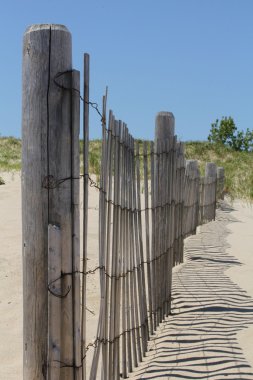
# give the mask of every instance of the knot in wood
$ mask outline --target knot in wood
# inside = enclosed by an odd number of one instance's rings
[[[57,180],[53,177],[55,176],[49,175],[44,178],[42,183],[42,187],[46,189],[53,189],[57,187]]]

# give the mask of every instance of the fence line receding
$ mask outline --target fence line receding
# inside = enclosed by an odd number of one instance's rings
[[[107,94],[103,99],[103,111],[99,111],[97,104],[89,101],[89,55],[84,55],[84,95],[80,96],[80,83],[79,72],[72,70],[71,57],[71,35],[65,27],[57,25],[34,25],[28,29],[24,37],[23,64],[23,120],[22,135],[23,155],[22,184],[24,299],[24,379],[29,380],[86,380],[86,350],[94,350],[89,379],[117,380],[121,377],[126,378],[143,359],[148,349],[148,341],[161,322],[170,315],[173,267],[183,262],[184,238],[196,233],[197,226],[215,219],[216,202],[224,195],[224,170],[211,163],[206,164],[205,176],[201,178],[197,160],[185,160],[183,143],[177,140],[175,133],[175,119],[171,112],[159,112],[156,117],[154,141],[143,141],[135,140],[124,122],[116,119],[111,110],[107,119]],[[99,219],[98,230],[99,252],[99,265],[87,272],[88,246],[88,183],[99,190]],[[99,183],[93,182],[88,170],[89,112],[90,106],[97,111],[102,121],[102,144],[101,169]],[[86,288],[87,274],[99,271],[101,297],[97,331],[95,341],[87,343],[86,322]],[[80,177],[79,144],[79,128],[80,98],[84,107],[83,117],[84,139],[83,161],[84,174]],[[83,262],[80,266],[80,233],[79,178],[83,178]]]

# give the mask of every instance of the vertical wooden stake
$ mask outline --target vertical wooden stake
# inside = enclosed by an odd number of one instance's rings
[[[146,243],[146,250],[147,272],[148,294],[149,313],[150,329],[150,333],[152,334],[154,333],[153,326],[153,317],[152,310],[153,312],[152,297],[153,285],[152,266],[150,260],[151,260],[150,249],[150,234],[149,211],[149,205],[148,182],[148,170],[147,147],[147,143],[146,140],[143,144],[143,152],[144,158],[143,162],[144,168],[144,186],[145,208],[145,221]]]
[[[81,380],[82,376],[82,371],[81,364],[82,366],[81,353],[81,327],[80,314],[81,310],[80,299],[81,292],[80,285],[80,209],[79,195],[80,185],[80,165],[79,144],[80,122],[80,74],[78,71],[74,70],[72,74],[72,136],[71,140],[72,144],[72,249],[73,271],[73,325],[74,347],[74,360],[75,368],[74,370],[75,380]]]
[[[156,202],[155,179],[155,171],[154,148],[154,144],[152,141],[150,146],[151,160],[151,232],[152,230],[151,237],[151,259],[152,263],[151,264],[153,277],[152,298],[152,304],[153,326],[153,330],[156,330],[157,324],[158,326],[156,312],[157,308],[156,287],[156,280],[157,282],[156,275],[156,261],[155,259],[156,255],[155,251],[156,243],[155,226],[156,222],[156,212],[155,208]]]
[[[82,374],[82,380],[86,380],[86,357],[85,359],[86,351],[86,276],[85,274],[87,270],[87,239],[88,217],[88,185],[89,177],[88,179],[89,165],[88,161],[89,139],[89,74],[89,55],[84,53],[84,91],[83,114],[83,169],[84,173],[83,190],[83,265],[82,272],[83,270],[82,281],[82,297],[81,330],[81,340]]]
[[[107,162],[106,167],[107,177],[106,200],[112,200],[112,193],[113,183],[112,174],[113,158],[114,144],[114,140],[112,136],[112,132],[114,123],[114,116],[111,110],[109,113],[109,120],[108,131],[107,146],[106,153],[107,153],[106,160]],[[110,343],[108,342],[109,338],[108,332],[109,320],[110,294],[110,279],[107,275],[105,278],[105,310],[103,318],[104,318],[104,337],[105,341],[103,345],[103,361],[104,369],[103,367],[104,375],[104,380],[108,380],[108,351]],[[112,207],[111,203],[107,202],[107,213],[106,228],[105,235],[106,233],[105,256],[105,269],[106,273],[110,273],[110,266],[111,238],[111,229],[112,211]]]

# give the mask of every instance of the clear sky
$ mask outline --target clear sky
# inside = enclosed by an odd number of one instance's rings
[[[253,0],[89,0],[5,0],[1,2],[0,18],[0,35],[1,55],[0,64],[1,80],[0,103],[0,135],[5,136],[12,135],[20,137],[21,133],[21,95],[22,37],[27,26],[38,23],[56,23],[66,25],[72,34],[74,68],[82,71],[83,52],[88,52],[91,57],[91,100],[96,101],[100,104],[106,85],[110,86],[108,107],[112,109],[116,117],[125,121],[134,137],[153,139],[155,114],[159,111],[173,111],[176,121],[176,132],[181,140],[206,140],[211,123],[222,116],[232,116],[239,129],[253,128]],[[92,113],[90,134],[92,138],[100,138],[100,128],[99,119]]]

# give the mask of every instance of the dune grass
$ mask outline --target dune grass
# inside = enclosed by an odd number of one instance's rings
[[[199,164],[202,175],[203,175],[206,162],[213,162],[218,166],[223,166],[225,170],[225,186],[228,193],[232,198],[241,198],[253,201],[253,152],[241,152],[230,149],[232,148],[206,142],[187,142],[185,151],[186,155],[186,159],[198,159]]]
[[[1,137],[0,140],[0,170],[3,171],[13,171],[20,170],[21,164],[21,140],[13,137]]]
[[[218,166],[223,166],[225,170],[225,174],[226,178],[225,187],[231,198],[240,198],[253,201],[253,152],[238,152],[223,146],[206,142],[193,141],[195,142],[185,142],[185,153],[186,159],[194,159],[198,160],[202,175],[203,175],[206,162],[214,162]],[[21,140],[11,137],[0,137],[0,172],[21,170]],[[89,172],[98,176],[100,171],[101,149],[101,140],[91,140],[89,146]],[[140,147],[140,152],[143,152],[143,140],[138,140]],[[80,153],[82,154],[83,141],[81,139],[80,144]],[[81,166],[81,172],[83,172],[82,164]],[[142,159],[141,161],[141,169],[142,167]],[[1,180],[4,182],[3,177]]]

